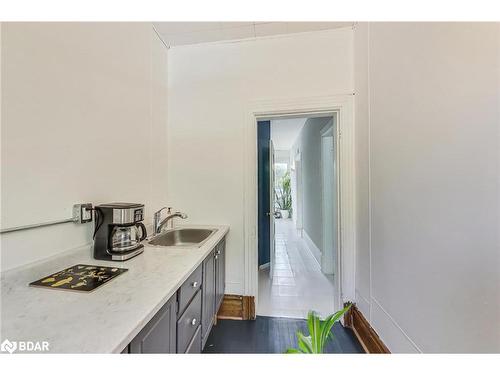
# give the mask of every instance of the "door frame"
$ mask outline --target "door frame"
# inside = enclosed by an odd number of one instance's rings
[[[272,281],[274,274],[274,270],[276,254],[275,225],[275,207],[276,203],[275,196],[275,154],[274,145],[271,137],[269,141],[269,175],[270,173],[269,184],[270,203],[269,212],[269,224],[270,228],[269,235],[269,247],[270,245],[269,251],[270,255],[269,259],[270,267],[269,271],[269,275]],[[258,217],[258,210],[257,215]]]
[[[299,151],[294,157],[294,166],[295,188],[295,211],[292,212],[295,218],[295,228],[302,239],[303,235],[303,194],[302,171],[302,165],[301,152]],[[294,198],[292,196],[292,201]]]
[[[336,212],[332,213],[332,218],[335,222],[327,223],[325,210],[327,198],[325,187],[325,167],[326,161],[324,151],[324,142],[325,138],[332,138],[332,145],[334,152],[331,162],[334,169],[335,163],[338,159],[337,152],[338,148],[336,135],[335,132],[335,127],[336,120],[332,119],[330,122],[320,130],[320,145],[321,149],[320,153],[321,155],[320,159],[321,177],[321,203],[322,213],[321,211],[322,219],[322,238],[321,261],[320,266],[323,272],[325,272],[324,268],[326,260],[326,254],[325,254],[327,246],[338,243],[340,237],[340,233],[338,229],[338,225],[335,225],[336,233],[336,242],[333,238],[334,243],[332,244],[327,244],[327,235],[330,223],[333,228],[333,224],[339,222],[339,217],[338,202],[339,198],[338,189],[338,178],[336,178],[335,185],[335,194],[332,193],[331,199],[335,199],[337,202],[337,208]],[[331,270],[335,273],[335,269]],[[337,172],[333,175],[336,176]],[[335,255],[333,259],[335,261]]]
[[[257,161],[257,121],[281,117],[310,117],[337,114],[337,125],[336,134],[338,141],[338,193],[340,197],[339,202],[339,241],[337,253],[337,271],[335,277],[335,287],[334,306],[337,311],[342,307],[344,302],[355,301],[355,259],[356,237],[355,206],[355,171],[353,95],[349,94],[327,96],[287,99],[277,99],[252,101],[248,103],[246,111],[246,120],[244,132],[244,216],[245,264],[245,295],[254,297],[258,304],[258,249],[257,228],[258,224]]]

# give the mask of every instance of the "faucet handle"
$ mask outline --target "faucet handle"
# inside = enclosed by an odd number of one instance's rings
[[[165,207],[167,206],[160,208],[159,210],[154,213],[154,217],[159,220],[160,216],[162,211],[166,209],[169,210],[166,212],[170,213],[171,209],[171,207]]]

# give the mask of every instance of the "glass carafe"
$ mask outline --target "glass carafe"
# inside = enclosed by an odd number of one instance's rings
[[[141,241],[145,239],[147,235],[145,226],[141,223],[136,223],[126,226],[115,226],[111,233],[111,251],[116,252],[125,252],[133,250],[139,247]]]

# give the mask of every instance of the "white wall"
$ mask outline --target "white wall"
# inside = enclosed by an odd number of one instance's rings
[[[291,154],[295,155],[300,152],[301,157],[303,218],[302,219],[303,230],[307,237],[307,242],[312,241],[312,248],[313,254],[321,265],[321,253],[317,252],[314,246],[321,251],[323,251],[323,233],[322,180],[321,157],[321,131],[328,123],[332,121],[332,117],[318,117],[307,119],[292,147]]]
[[[290,150],[281,150],[275,149],[274,157],[275,159],[275,163],[278,163],[287,164],[287,167],[289,170],[290,166]]]
[[[392,352],[500,352],[500,318],[499,183],[499,78],[500,28],[494,24],[412,24],[376,23],[358,25],[355,32],[355,58],[358,234],[357,239],[357,303]]]
[[[3,23],[2,28],[2,111],[1,146],[2,228],[67,218],[71,217],[72,204],[82,202],[102,203],[110,201],[131,201],[146,203],[146,217],[149,222],[153,209],[166,202],[166,173],[164,164],[151,161],[166,159],[166,126],[167,52],[148,23]],[[70,223],[56,226],[1,235],[3,270],[11,268],[82,246],[90,245],[92,224],[78,225]]]
[[[356,190],[356,266],[355,293],[357,306],[366,318],[370,318],[371,294],[371,269],[369,225],[370,220],[369,189],[370,178],[369,171],[369,116],[368,67],[368,23],[360,23],[356,25],[354,36],[354,60],[355,94],[355,168]]]
[[[308,33],[236,42],[177,47],[169,50],[169,160],[168,189],[171,204],[187,213],[191,223],[227,224],[231,226],[227,242],[227,293],[243,294],[245,277],[244,258],[244,128],[249,104],[254,100],[295,98],[349,93],[353,91],[352,74],[352,30],[348,28],[329,31]]]

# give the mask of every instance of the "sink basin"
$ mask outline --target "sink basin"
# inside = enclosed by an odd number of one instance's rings
[[[155,246],[175,246],[196,247],[200,247],[218,230],[214,229],[206,229],[184,228],[174,229],[165,231],[153,237],[148,243]]]

